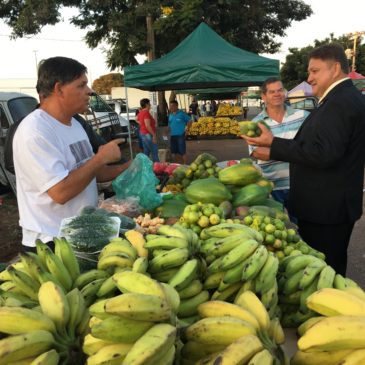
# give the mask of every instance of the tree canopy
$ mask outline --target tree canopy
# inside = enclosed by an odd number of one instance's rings
[[[236,46],[255,53],[274,53],[278,51],[281,44],[274,39],[278,36],[285,36],[285,31],[293,21],[303,20],[312,14],[311,7],[300,0],[267,0],[263,1],[257,0],[167,0],[163,1],[149,0],[140,1],[136,0],[49,0],[45,2],[40,0],[21,1],[17,0],[0,1],[0,16],[12,29],[12,37],[22,37],[39,33],[43,26],[57,24],[62,18],[61,13],[63,7],[73,7],[78,9],[78,14],[71,19],[72,23],[81,29],[87,29],[86,42],[90,48],[94,48],[103,41],[109,46],[106,54],[107,64],[112,70],[123,66],[136,64],[136,54],[145,54],[150,47],[147,41],[146,17],[151,16],[153,20],[153,26],[155,37],[155,56],[159,57],[173,49],[177,45],[203,20],[225,39]]]
[[[124,84],[124,79],[122,74],[118,73],[108,73],[110,74],[103,75],[101,76],[92,83],[92,89],[98,93],[99,94],[111,94],[111,89],[112,87],[116,87],[123,86]]]
[[[336,38],[331,33],[328,37],[322,40],[315,40],[313,44],[302,48],[290,48],[286,60],[281,69],[281,78],[286,88],[289,90],[303,81],[307,79],[308,55],[313,49],[319,46],[333,42],[341,44],[346,49],[353,49],[353,41],[347,34]],[[365,44],[361,46],[361,37],[359,37],[357,41],[356,54],[356,63],[355,67],[356,71],[364,75],[365,75]],[[352,61],[349,59],[349,66],[352,67]]]

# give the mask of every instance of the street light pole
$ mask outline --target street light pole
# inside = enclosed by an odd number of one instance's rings
[[[365,35],[365,31],[360,31],[358,32],[350,33],[350,39],[353,39],[353,49],[351,54],[352,58],[351,71],[354,72],[356,71],[356,54],[357,44],[357,40],[361,35]]]

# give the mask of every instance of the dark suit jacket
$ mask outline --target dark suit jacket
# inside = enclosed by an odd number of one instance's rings
[[[290,162],[290,205],[294,214],[299,219],[314,223],[325,224],[336,224],[356,221],[362,215],[362,208],[365,150],[365,98],[353,85],[351,80],[346,80],[339,84],[330,91],[317,108],[306,119],[293,140],[289,140],[275,137],[271,146],[270,159]]]

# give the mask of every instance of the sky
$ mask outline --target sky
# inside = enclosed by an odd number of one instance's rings
[[[76,10],[63,9],[62,14],[64,21],[54,26],[47,26],[43,28],[42,32],[32,38],[10,40],[9,36],[11,31],[0,19],[0,79],[11,78],[36,78],[36,64],[42,59],[57,56],[73,57],[87,66],[89,78],[91,82],[102,75],[110,72],[105,62],[105,45],[101,45],[93,50],[89,49],[83,40],[86,32],[69,24],[68,19]],[[286,32],[286,37],[275,38],[282,43],[280,52],[276,54],[265,54],[264,56],[280,60],[280,62],[284,62],[289,48],[295,47],[300,48],[313,44],[315,39],[321,40],[334,33],[335,38],[344,34],[359,31],[365,31],[365,0],[303,0],[312,7],[313,15],[302,22],[293,22]]]

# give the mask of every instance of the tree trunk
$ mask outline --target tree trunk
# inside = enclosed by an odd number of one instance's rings
[[[165,97],[165,91],[159,91],[158,94],[158,117],[159,125],[162,126],[167,125],[168,110],[168,106]]]

